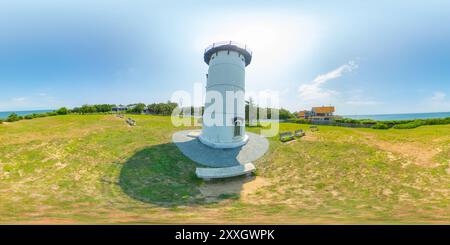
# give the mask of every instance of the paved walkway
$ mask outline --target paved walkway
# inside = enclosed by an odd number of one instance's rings
[[[192,160],[202,165],[212,167],[228,167],[253,162],[263,156],[267,152],[269,145],[268,140],[262,136],[253,133],[245,132],[249,137],[249,141],[244,146],[228,149],[217,149],[209,147],[201,143],[195,136],[201,130],[187,130],[185,131],[176,132],[172,137],[173,142],[175,143],[182,153]]]

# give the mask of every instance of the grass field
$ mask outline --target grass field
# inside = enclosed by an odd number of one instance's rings
[[[303,128],[308,135],[300,140],[283,144],[275,138],[270,138],[270,150],[264,157],[255,162],[257,169],[256,177],[246,178],[242,177],[208,183],[197,179],[194,172],[196,164],[184,156],[171,141],[172,133],[186,128],[173,128],[169,117],[140,115],[132,116],[137,122],[137,126],[129,127],[123,120],[111,115],[67,115],[0,124],[0,223],[24,224],[121,223],[225,223],[376,224],[450,223],[450,125],[424,126],[414,129],[400,130],[394,129],[382,130],[319,126],[319,132],[310,132],[307,125],[280,123],[281,131]],[[259,128],[250,128],[251,132]]]

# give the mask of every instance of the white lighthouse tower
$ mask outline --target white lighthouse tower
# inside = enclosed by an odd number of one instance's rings
[[[214,148],[233,148],[241,146],[247,143],[248,137],[245,132],[245,67],[250,64],[252,57],[252,52],[246,47],[231,41],[215,43],[205,49],[204,60],[209,66],[207,77],[206,94],[205,109],[203,117],[203,125],[202,132],[199,138],[202,143]],[[216,98],[219,93],[221,98]],[[219,122],[211,124],[211,121]],[[218,106],[221,102],[223,104]]]

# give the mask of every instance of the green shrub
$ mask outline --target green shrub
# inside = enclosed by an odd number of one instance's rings
[[[68,114],[68,109],[66,107],[62,107],[60,108],[55,112],[59,115],[64,115]]]
[[[300,118],[296,119],[295,118],[294,122],[300,124],[310,124],[311,122],[311,121],[306,119]]]
[[[283,108],[280,108],[278,111],[278,115],[280,120],[285,120],[291,118],[295,117],[294,116],[292,113],[287,110]]]
[[[75,107],[71,109],[70,112],[71,113],[81,113],[81,108],[79,107]]]
[[[25,114],[24,119],[29,120],[34,118],[32,114],[30,115],[26,115]]]
[[[136,104],[131,108],[126,111],[129,113],[136,113],[140,114],[146,109],[146,105],[143,103],[140,103]],[[169,111],[166,112],[168,113],[164,115],[170,115],[171,111],[172,112],[171,110],[169,114]]]
[[[416,120],[408,123],[400,124],[395,125],[393,128],[398,129],[410,129],[420,127],[418,126],[424,125],[424,121],[422,120]]]
[[[439,118],[425,119],[407,120],[399,121],[402,123],[397,122],[397,124],[393,127],[396,129],[409,129],[416,128],[423,125],[441,125],[450,124],[450,117],[446,117],[448,118]]]
[[[3,122],[2,118],[1,120],[0,118],[0,124],[4,123]]]
[[[54,112],[48,112],[43,115],[47,116],[54,116],[59,115],[57,113],[53,111]]]
[[[370,119],[361,119],[360,122],[362,124],[376,124],[377,122],[377,121]]]
[[[450,124],[450,117],[446,117],[448,118],[440,118],[426,119],[422,120],[423,125],[437,125]]]
[[[394,125],[400,124],[404,124],[409,123],[415,121],[413,120],[386,120],[388,121],[383,121],[383,123],[393,126]]]
[[[358,124],[360,124],[360,122],[361,120],[354,119],[348,118],[338,118],[340,119],[335,119],[335,122],[340,123]],[[366,120],[365,118],[364,120]]]
[[[389,129],[390,127],[390,126],[384,123],[378,122],[371,127],[373,129]]]
[[[96,104],[92,106],[94,107],[96,112],[106,113],[107,112],[111,112],[113,107],[115,107],[115,105],[109,104]]]
[[[23,119],[22,117],[17,115],[16,113],[11,113],[13,114],[10,114],[6,120],[8,122],[13,122],[18,121]]]
[[[89,105],[83,105],[80,109],[80,111],[82,114],[95,113],[97,112],[96,107]]]

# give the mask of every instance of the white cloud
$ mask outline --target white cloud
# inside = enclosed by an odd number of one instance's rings
[[[14,111],[27,110],[44,109],[55,108],[60,107],[61,101],[57,100],[54,98],[47,95],[42,96],[38,94],[35,94],[32,96],[29,95],[21,97],[15,97],[4,100],[0,100],[0,111]]]
[[[344,104],[355,107],[364,106],[371,106],[383,104],[382,102],[374,99],[369,96],[371,95],[367,95],[363,89],[355,89],[353,90],[347,91],[346,95],[344,102]]]
[[[336,91],[326,89],[325,90],[322,86],[330,80],[338,78],[342,76],[343,74],[351,72],[359,67],[358,66],[355,61],[349,61],[348,63],[341,66],[332,71],[325,74],[318,75],[314,80],[308,83],[300,85],[298,89],[301,99],[306,100],[321,100],[329,97],[335,95],[340,94]]]
[[[373,100],[351,100],[344,102],[349,105],[361,106],[365,106],[376,105],[381,104],[381,102]]]
[[[442,91],[435,91],[433,94],[423,100],[420,107],[422,111],[432,112],[433,111],[437,112],[450,111],[450,100],[447,96],[447,93],[446,93]]]
[[[11,98],[7,100],[3,101],[0,101],[0,111],[6,111],[15,110],[18,108],[20,108],[29,103],[29,99],[25,97],[14,97],[16,98]]]
[[[444,101],[446,97],[446,94],[444,92],[438,91],[436,92],[435,92],[431,98],[431,101],[440,102],[440,101]]]
[[[28,99],[24,97],[16,97],[18,98],[13,98],[12,101],[17,102],[23,102]]]

